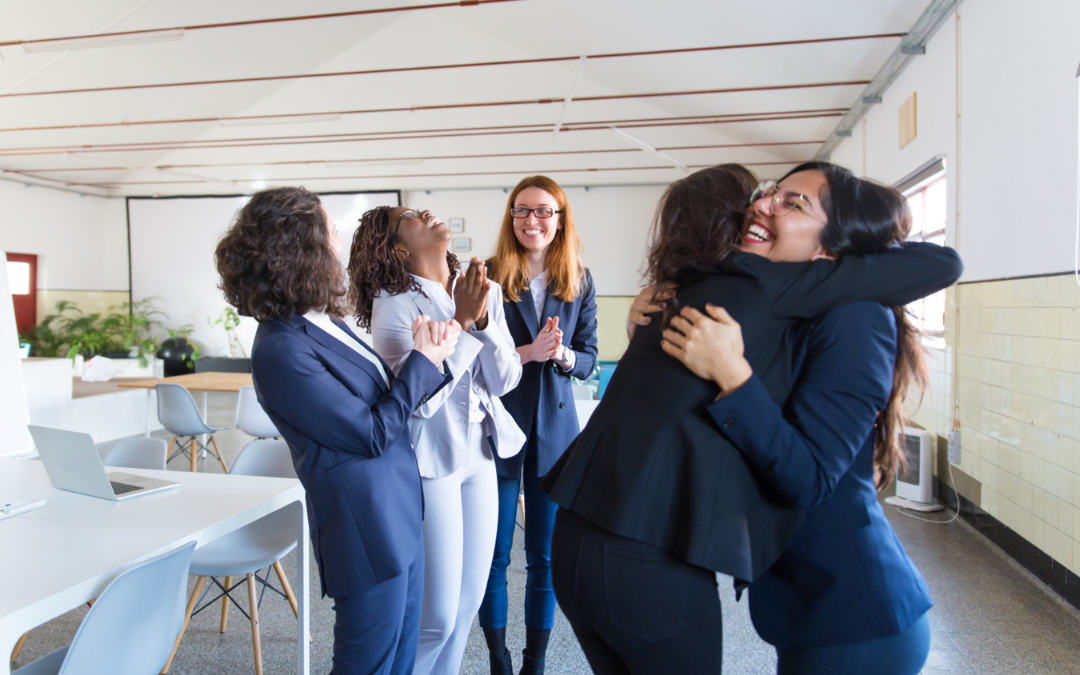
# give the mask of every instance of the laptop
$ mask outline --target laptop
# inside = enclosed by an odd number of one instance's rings
[[[107,473],[90,434],[29,425],[29,430],[51,483],[56,488],[113,501],[123,500],[176,487],[178,483],[119,472]]]

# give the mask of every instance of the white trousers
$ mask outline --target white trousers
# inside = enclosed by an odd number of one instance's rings
[[[481,425],[472,425],[467,457],[452,475],[434,479],[422,479],[425,507],[423,530],[425,549],[425,569],[423,603],[417,657],[413,675],[458,675],[468,636],[483,599],[493,557],[497,526],[498,504],[497,480],[494,462]]]

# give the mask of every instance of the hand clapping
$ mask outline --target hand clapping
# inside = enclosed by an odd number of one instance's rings
[[[552,317],[547,319],[544,326],[538,333],[533,343],[517,348],[522,364],[534,361],[542,362],[553,359],[558,360],[563,360],[565,350],[562,344],[562,332],[558,327],[558,317]]]
[[[440,366],[444,360],[454,352],[461,332],[461,326],[455,320],[443,321],[433,321],[426,315],[421,314],[413,322],[411,326],[415,350],[421,352],[436,366]]]
[[[486,328],[488,319],[487,312],[488,299],[491,283],[488,279],[485,262],[474,256],[470,262],[467,272],[463,272],[454,289],[454,297],[456,309],[455,319],[460,325],[462,330],[469,331],[475,325],[479,331]]]

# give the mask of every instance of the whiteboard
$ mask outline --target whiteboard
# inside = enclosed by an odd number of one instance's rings
[[[223,329],[208,325],[208,319],[216,319],[227,304],[218,286],[219,280],[213,257],[216,245],[251,196],[225,197],[127,198],[132,299],[136,301],[150,297],[158,298],[156,306],[167,314],[166,326],[175,328],[187,323],[194,326],[193,340],[201,346],[204,356],[230,356],[227,337]],[[361,215],[369,209],[382,205],[399,206],[400,192],[383,192],[326,194],[319,197],[336,225],[343,243],[342,262],[346,264],[351,241]],[[238,334],[249,355],[257,324],[254,319],[244,316]]]
[[[21,359],[12,297],[9,286],[5,251],[0,250],[0,456],[24,453],[34,449],[27,427],[29,418],[25,395]]]

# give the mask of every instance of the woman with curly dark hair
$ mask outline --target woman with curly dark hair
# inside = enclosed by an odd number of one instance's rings
[[[460,272],[456,258],[447,252],[450,230],[429,212],[405,208],[380,207],[365,213],[355,234],[350,254],[350,300],[361,326],[370,326],[376,351],[396,370],[405,365],[414,347],[409,338],[413,317],[423,314],[460,324],[462,332],[456,352],[444,362],[449,383],[424,402],[414,413],[410,426],[421,476],[426,509],[423,530],[426,557],[424,598],[415,674],[458,674],[470,628],[483,598],[495,542],[498,497],[493,454],[506,458],[520,452],[526,438],[498,398],[518,385],[523,369],[505,320],[501,287],[487,278],[485,263],[473,257],[467,272]]]
[[[335,599],[333,674],[408,674],[415,662],[424,561],[421,531],[422,506],[416,462],[406,424],[414,410],[446,382],[439,367],[455,351],[458,327],[419,314],[409,327],[413,350],[394,372],[341,321],[346,293],[337,230],[316,195],[302,188],[285,187],[256,192],[219,243],[214,256],[225,298],[242,314],[260,322],[252,350],[252,374],[258,400],[289,445],[298,477],[306,489],[310,533],[325,595]]]

